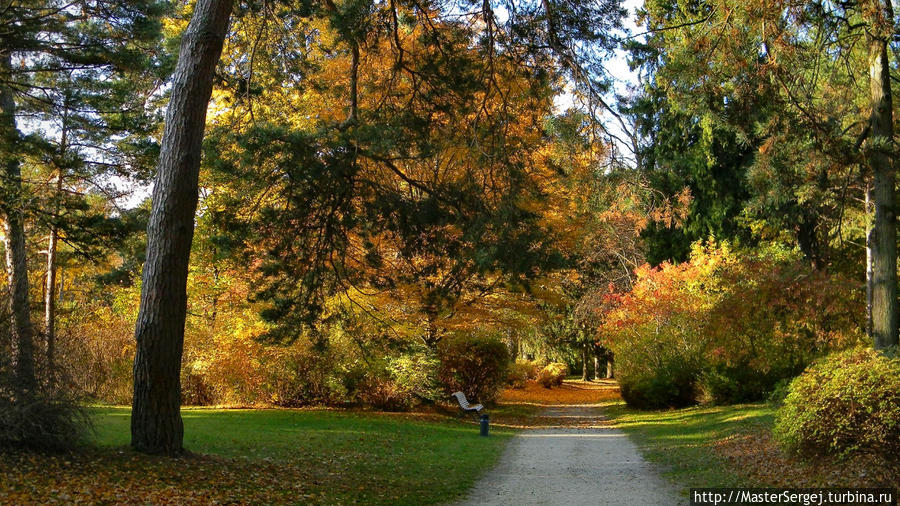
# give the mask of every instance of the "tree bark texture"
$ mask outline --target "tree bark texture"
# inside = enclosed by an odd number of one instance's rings
[[[589,368],[590,358],[589,345],[585,343],[582,347],[582,381],[588,381],[589,377]]]
[[[232,0],[199,0],[182,40],[178,60],[172,82],[172,92],[167,111],[157,176],[152,196],[152,207],[148,230],[147,257],[143,268],[141,301],[135,333],[134,389],[131,427],[133,448],[141,452],[174,455],[182,453],[183,425],[180,413],[180,374],[187,300],[186,291],[188,267],[198,196],[198,181],[202,141],[215,68],[220,57],[232,7]]]
[[[51,227],[48,243],[47,258],[47,272],[45,282],[44,320],[46,347],[47,369],[51,383],[55,381],[54,358],[55,341],[56,331],[55,327],[56,313],[56,281],[57,275],[56,264],[56,260],[58,236],[58,230],[55,225]]]
[[[874,277],[873,264],[873,244],[874,238],[873,234],[871,217],[872,213],[872,204],[873,198],[871,185],[867,184],[865,191],[866,240],[865,244],[866,248],[866,325],[865,329],[868,337],[874,339],[873,333],[872,320],[873,282]]]
[[[896,215],[894,206],[895,194],[895,170],[892,163],[893,145],[892,102],[887,45],[892,33],[893,12],[890,1],[877,0],[864,8],[870,18],[868,28],[871,118],[871,130],[867,152],[867,161],[874,177],[873,192],[875,210],[872,247],[873,272],[871,285],[872,299],[872,324],[873,344],[876,349],[883,349],[898,343],[897,288]]]
[[[56,333],[55,327],[57,300],[56,292],[57,270],[57,251],[59,235],[59,228],[54,222],[50,228],[48,243],[44,300],[44,323],[46,346],[47,374],[51,385],[55,385],[56,375],[54,360]],[[61,138],[61,153],[66,151],[67,129],[64,116]],[[63,174],[61,168],[57,174],[56,189],[56,195],[61,196],[63,185]],[[60,212],[58,204],[54,210],[54,219],[58,219]]]
[[[15,364],[16,378],[20,388],[32,390],[37,386],[34,367],[34,332],[30,314],[29,295],[24,219],[22,207],[22,184],[20,163],[16,155],[19,134],[17,128],[15,117],[15,102],[12,90],[4,84],[12,81],[11,55],[7,53],[0,55],[0,134],[2,145],[0,149],[0,158],[3,172],[0,184],[0,211],[4,224],[4,229],[9,303],[12,315],[13,344],[15,348]]]
[[[425,345],[432,349],[436,348],[439,340],[437,324],[438,314],[438,309],[436,303],[427,303],[424,308],[424,311],[426,319],[426,333],[423,339]]]

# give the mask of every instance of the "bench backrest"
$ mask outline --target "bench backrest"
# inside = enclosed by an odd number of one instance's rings
[[[469,409],[470,405],[466,398],[464,393],[460,391],[459,391],[452,394],[457,400],[460,406],[464,409]]]

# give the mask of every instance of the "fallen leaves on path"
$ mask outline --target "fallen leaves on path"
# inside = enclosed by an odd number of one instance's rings
[[[500,425],[516,428],[541,429],[558,428],[592,428],[607,427],[612,424],[602,415],[602,404],[620,400],[618,385],[612,380],[602,380],[597,382],[566,381],[559,387],[548,389],[533,381],[527,382],[525,388],[504,390],[498,400],[499,407],[492,415],[492,421]]]
[[[757,486],[790,487],[900,487],[900,466],[873,455],[858,456],[847,460],[825,458],[809,461],[784,453],[772,437],[767,427],[751,426],[742,432],[725,438],[698,443],[724,459],[731,471]],[[532,411],[518,413],[513,409],[502,410],[496,418],[499,423],[519,428],[601,428],[612,424],[603,417],[602,406],[611,401],[621,400],[617,384],[610,379],[597,382],[566,381],[560,388],[548,389],[529,381],[524,389],[506,389],[497,401],[503,406],[532,407]]]
[[[621,399],[619,393],[619,387],[614,380],[584,381],[565,381],[561,386],[550,389],[543,387],[534,381],[528,381],[523,389],[507,389],[502,392],[498,400],[499,403],[522,404],[545,406],[580,404],[597,404]]]

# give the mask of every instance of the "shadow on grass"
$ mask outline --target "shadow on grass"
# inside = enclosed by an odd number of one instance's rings
[[[607,406],[606,413],[616,421],[616,425],[624,429],[635,429],[643,434],[650,435],[669,440],[698,439],[706,440],[712,437],[725,437],[750,425],[767,426],[771,425],[773,418],[772,408],[766,404],[748,404],[728,406],[696,407],[665,411],[640,411],[627,408],[622,402]]]
[[[604,416],[602,408],[620,400],[618,386],[614,380],[583,381],[577,380],[566,380],[561,386],[546,388],[533,381],[527,382],[524,388],[508,389],[502,392],[496,405],[489,409],[492,422],[500,426],[521,429],[582,428],[607,428],[610,424]]]
[[[91,407],[97,429],[93,446],[66,455],[47,455],[28,452],[0,452],[0,468],[11,470],[0,475],[0,503],[155,503],[190,504],[226,503],[431,504],[453,500],[495,463],[513,431],[494,429],[490,438],[479,438],[478,427],[432,413],[418,414],[394,414],[322,410],[244,410],[184,409],[185,446],[192,454],[177,460],[137,454],[127,448],[130,430],[129,408]]]
[[[655,411],[640,411],[628,408],[622,401],[606,407],[606,412],[615,425],[625,431],[638,445],[648,459],[664,466],[666,475],[682,488],[683,494],[690,487],[720,487],[749,485],[748,481],[737,474],[732,466],[714,451],[715,444],[739,434],[755,433],[770,427],[773,419],[773,409],[767,404],[748,404],[728,406],[701,406],[675,410]]]

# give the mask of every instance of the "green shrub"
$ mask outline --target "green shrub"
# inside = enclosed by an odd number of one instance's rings
[[[402,389],[408,392],[412,400],[417,403],[421,401],[432,402],[439,400],[444,396],[437,376],[439,367],[439,362],[433,352],[423,351],[414,353],[409,353],[391,360],[388,369],[391,379]]]
[[[41,450],[62,450],[69,449],[82,441],[91,427],[89,418],[80,403],[73,396],[62,390],[42,390],[36,391],[20,388],[13,379],[13,373],[0,366],[0,447],[22,447]]]
[[[389,378],[381,378],[373,377],[364,381],[360,388],[358,395],[360,401],[369,406],[385,411],[392,411],[396,412],[409,410],[415,403],[415,399],[409,389],[405,388]]]
[[[567,364],[555,362],[549,364],[540,371],[537,378],[539,383],[545,388],[551,388],[554,386],[561,386],[565,378],[568,374],[569,370]]]
[[[768,396],[767,401],[775,406],[779,407],[783,404],[786,397],[789,392],[791,381],[791,379],[782,379],[777,382]]]
[[[623,397],[632,407],[645,408],[679,407],[701,401],[723,404],[762,400],[773,391],[779,380],[796,376],[812,361],[831,352],[857,345],[862,337],[857,321],[862,309],[860,294],[856,283],[838,274],[815,272],[793,251],[777,246],[748,250],[733,248],[726,243],[705,245],[697,243],[688,262],[677,264],[665,263],[658,267],[643,266],[636,270],[637,279],[628,293],[606,295],[603,303],[609,307],[601,331],[614,353]]]
[[[616,352],[616,372],[622,397],[630,407],[641,409],[656,409],[687,406],[696,402],[699,382],[702,371],[699,340],[676,334],[642,334],[630,338],[630,347],[620,346]]]
[[[786,371],[779,369],[770,369],[766,371],[761,371],[749,364],[743,363],[728,365],[718,363],[708,366],[698,379],[699,400],[704,403],[710,403],[719,405],[752,402],[762,399],[775,390],[776,386],[786,378],[793,378],[800,371]]]
[[[817,362],[791,383],[783,405],[776,413],[774,433],[786,448],[805,454],[834,454],[843,456],[860,451],[872,451],[887,455],[897,455],[900,451],[900,359],[882,355],[870,349],[856,348],[832,355]]]
[[[520,389],[525,387],[528,380],[537,379],[540,369],[536,363],[531,361],[518,359],[515,363],[510,363],[507,375],[507,385],[513,388]]]
[[[686,363],[670,362],[645,374],[619,373],[620,394],[629,406],[639,409],[655,409],[684,407],[696,403],[696,381],[697,375],[693,367]]]
[[[442,339],[438,347],[439,378],[447,393],[458,391],[464,392],[470,401],[489,402],[496,398],[504,384],[510,358],[506,345],[498,337],[458,334]]]

